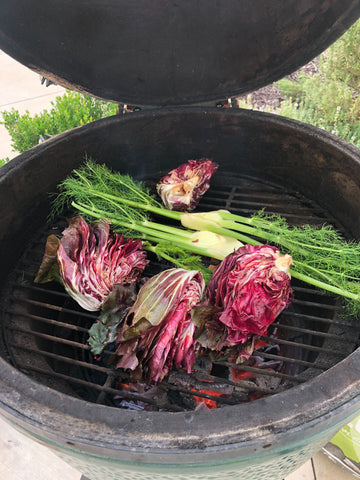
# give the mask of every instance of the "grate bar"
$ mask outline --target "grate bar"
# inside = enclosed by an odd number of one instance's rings
[[[112,395],[117,396],[121,395],[122,398],[136,401],[140,401],[151,405],[155,407],[160,408],[166,409],[169,411],[183,411],[183,408],[176,405],[165,402],[156,401],[150,398],[144,397],[143,396],[124,391],[120,391],[114,388],[108,386],[100,385],[75,377],[71,377],[60,373],[55,371],[50,373],[46,370],[35,366],[30,366],[22,369],[26,372],[30,371],[53,377],[53,376],[66,381],[102,392],[103,391],[107,393]]]
[[[242,205],[248,208],[253,208],[258,211],[265,208],[266,208],[267,213],[269,209],[283,209],[284,206],[272,198],[270,196],[264,197],[264,201],[251,201],[246,198],[242,198],[238,195],[236,195],[231,202],[231,207],[235,206],[235,208],[241,208]],[[307,218],[306,211],[306,207],[301,208],[297,207],[294,203],[292,205],[288,203],[289,210],[293,207],[299,213],[295,214],[301,218],[301,211],[303,211]],[[290,215],[288,210],[287,215]]]
[[[265,336],[261,338],[274,344],[277,344],[300,347],[312,351],[326,353],[332,355],[339,356],[343,355],[343,352],[336,352],[336,351],[298,342],[290,341],[277,338],[269,337]],[[19,331],[41,337],[45,339],[62,343],[69,342],[68,344],[74,346],[78,348],[86,349],[90,349],[90,347],[81,343],[71,341],[58,337],[53,336],[39,332],[19,327],[10,326],[9,329]],[[89,329],[78,327],[73,329],[82,332],[87,332]],[[54,321],[54,323],[62,326],[62,322]],[[64,328],[72,328],[68,324],[64,324]],[[301,329],[298,331],[303,332]]]
[[[18,350],[20,349],[62,362],[100,372],[108,375],[103,386],[99,385],[95,388],[100,391],[98,403],[103,403],[105,393],[115,393],[126,399],[143,401],[153,405],[158,403],[148,402],[147,397],[142,397],[138,395],[123,395],[123,391],[120,392],[109,387],[115,378],[119,378],[122,380],[120,375],[106,367],[99,366],[67,357],[58,355],[44,350],[31,348],[11,341],[10,345]],[[204,385],[204,390],[207,386],[212,388],[219,383],[233,386],[241,389],[246,393],[251,392],[264,395],[274,393],[275,389],[268,389],[260,387],[249,381],[244,380],[234,381],[217,377],[210,375],[202,375],[199,381],[210,380],[213,382],[212,384]],[[162,382],[159,386],[163,389],[166,388],[197,396],[208,399],[227,404],[237,404],[238,400],[229,400],[220,398],[209,393],[202,392],[197,389],[186,389],[175,386],[166,382]],[[65,380],[73,379],[77,383],[92,388],[97,384],[83,380],[81,382],[75,377],[68,376],[55,371],[56,376]],[[32,366],[26,368],[36,372],[49,375],[47,370]],[[280,388],[275,390],[280,391]]]
[[[228,198],[232,202],[241,202],[247,205],[259,205],[259,203],[264,201],[273,205],[277,207],[284,207],[284,203],[280,201],[277,197],[270,193],[256,193],[256,195],[252,192],[244,192],[238,193],[236,186],[231,193],[231,195],[227,194],[224,190],[217,190],[216,192],[217,196],[208,192],[204,199],[204,203],[209,201],[214,202],[219,201],[222,195],[224,198]],[[296,202],[293,197],[287,196],[286,203],[289,208],[294,207],[298,211],[303,211],[307,212],[308,210],[306,206],[299,206]]]
[[[282,361],[287,363],[301,366],[305,367],[314,368],[325,371],[329,368],[328,365],[323,365],[316,362],[316,364],[303,360],[286,357],[279,355],[270,354],[265,352],[257,351],[255,351],[253,355],[254,356],[259,356],[266,359],[271,360],[277,360]]]
[[[46,340],[59,343],[77,348],[84,350],[90,350],[90,346],[78,342],[47,334],[44,333],[31,330],[17,326],[9,326],[8,329],[14,331],[32,335],[43,339]]]
[[[321,353],[325,353],[332,356],[343,356],[343,352],[338,352],[333,350],[307,344],[281,339],[265,336],[260,338],[265,339],[263,340],[267,341],[280,344],[289,346],[298,347],[315,352]]]
[[[65,299],[69,298],[68,294],[64,291],[60,291],[48,288],[37,286],[39,285],[31,285],[23,283],[12,281],[11,285],[25,290],[29,290],[33,292],[43,293],[47,295],[51,294],[61,298]]]
[[[310,307],[311,308],[317,308],[323,310],[325,309],[328,310],[335,312],[339,311],[339,307],[338,306],[325,303],[311,301],[305,300],[295,299],[293,303],[293,305]]]
[[[344,338],[339,335],[327,333],[328,332],[323,332],[311,329],[307,329],[299,327],[289,325],[285,325],[277,322],[274,322],[272,325],[282,329],[287,329],[288,331],[301,333],[302,334],[307,334],[311,335],[315,337],[320,337],[326,339],[333,339],[342,342],[347,343],[351,343],[353,342],[349,339]]]
[[[50,352],[44,350],[39,348],[34,348],[16,343],[17,342],[12,342],[9,344],[17,350],[21,349],[32,353],[41,355],[52,359],[58,361],[85,368],[102,373],[109,374],[109,367],[103,367],[99,365],[78,360],[71,357],[67,357],[63,355],[60,355]]]
[[[94,314],[89,313],[85,311],[80,311],[52,304],[45,302],[24,297],[22,299],[21,297],[16,300],[27,304],[47,309],[53,311],[59,312],[66,313],[80,317],[87,318],[93,320],[96,318]]]
[[[60,337],[55,336],[19,327],[9,327],[9,329],[23,333],[30,334],[36,337],[66,345],[88,351],[90,350],[90,346],[77,342]],[[221,361],[212,363],[222,365],[229,367],[235,368],[241,370],[246,370],[251,372],[255,372],[263,375],[274,376],[293,380],[295,377],[277,372],[271,372],[267,370],[259,369],[253,367],[249,367],[235,364],[228,362],[219,362]]]
[[[221,365],[232,368],[242,371],[251,372],[260,375],[279,378],[294,381],[302,384],[303,380],[291,375],[285,374],[281,372],[267,370],[249,366],[239,364],[235,364],[225,361],[214,361],[213,363],[217,365]]]
[[[335,325],[353,328],[359,330],[360,330],[360,325],[358,324],[353,325],[347,322],[341,320],[318,316],[295,312],[288,310],[284,310],[281,315],[284,316],[296,317],[310,321],[318,321]],[[26,302],[40,307],[49,308],[49,309],[84,317],[94,320],[96,315],[84,311],[80,311],[59,306],[39,301],[36,301],[25,297],[21,297],[15,299],[18,301]],[[31,291],[54,295],[63,299],[69,297],[66,293],[39,287],[21,284],[17,284],[17,286],[31,290]],[[318,307],[322,309],[327,309],[333,311],[338,311],[339,307],[336,305],[326,304],[295,299],[293,303],[294,305],[314,307]],[[294,286],[293,289],[296,293],[298,291],[318,295],[327,295],[319,291],[315,291],[311,289],[307,289],[302,287]]]
[[[14,310],[9,309],[6,313],[11,313],[17,315],[49,325],[60,327],[66,329],[68,329],[83,333],[87,333],[89,329],[75,325],[44,317],[28,313],[18,312]]]
[[[96,317],[88,313],[50,304],[43,302],[25,298],[19,298],[22,302],[54,311],[66,313],[90,319],[95,322]],[[287,330],[305,334],[311,334],[311,335],[329,339],[334,339],[348,343],[349,340],[342,338],[337,335],[330,334],[325,332],[321,332],[317,330],[308,329],[301,327],[286,325],[276,322],[271,325],[273,325],[282,329],[287,329]],[[65,328],[83,332],[87,332],[88,329],[76,326],[69,323],[61,322],[45,317],[37,316],[33,314],[18,312],[14,309],[8,309],[8,313],[18,314],[31,319]],[[321,319],[325,321],[328,320],[321,317],[313,317],[310,319]]]
[[[284,310],[281,314],[282,317],[287,316],[297,318],[311,322],[319,322],[326,323],[330,325],[334,325],[346,328],[350,328],[356,331],[360,331],[360,324],[356,325],[351,323],[336,319],[325,317],[310,315],[294,312]]]
[[[89,318],[94,319],[95,315],[84,311],[80,311],[63,307],[61,306],[51,304],[37,300],[35,300],[25,297],[16,298],[17,301],[21,300],[22,302],[31,304],[32,305],[50,309]],[[303,306],[307,306],[313,308],[325,309],[333,311],[338,311],[339,307],[335,305],[320,303],[321,302],[308,301],[297,299],[295,299],[293,303],[294,305]],[[52,290],[41,289],[40,291],[44,291],[47,293],[58,295],[64,298],[68,298],[68,295],[61,295],[57,292]],[[331,319],[315,316],[308,316],[309,319],[319,319],[325,321],[331,321]],[[296,312],[285,311],[281,314],[292,315],[296,315]],[[319,292],[312,291],[312,293],[318,295]],[[302,313],[297,315],[301,318],[303,317]],[[293,287],[294,291],[296,291],[296,287]],[[33,289],[36,291],[37,289]]]

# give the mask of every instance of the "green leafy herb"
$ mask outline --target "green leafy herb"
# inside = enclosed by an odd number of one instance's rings
[[[229,252],[224,250],[224,255],[215,256],[210,248],[194,240],[194,230],[209,231],[226,238],[233,238],[245,244],[256,245],[268,243],[278,246],[283,254],[288,253],[293,257],[292,276],[325,291],[340,295],[344,300],[350,314],[360,313],[360,244],[354,241],[348,242],[330,226],[326,225],[321,228],[315,228],[308,225],[301,227],[291,227],[281,216],[267,216],[260,212],[250,218],[240,216],[224,211],[185,214],[164,208],[154,199],[140,182],[135,182],[128,176],[109,170],[106,166],[87,161],[84,166],[77,170],[60,185],[60,194],[55,203],[55,209],[69,204],[83,215],[98,218],[104,217],[110,220],[114,228],[129,229],[132,236],[145,239],[154,244],[164,243],[198,255],[221,259],[236,248],[232,245]],[[163,216],[174,221],[179,221],[186,230],[164,224],[151,221],[149,213]]]
[[[161,244],[156,253],[162,256],[177,252],[181,249],[186,252],[186,256],[176,255],[175,265],[180,267],[189,261],[189,253],[214,258],[221,260],[229,253],[241,246],[241,243],[233,239],[223,239],[218,235],[215,243],[223,241],[221,250],[214,251],[214,234],[209,232],[201,236],[196,232],[152,221],[148,212],[159,214],[179,221],[179,212],[173,212],[162,207],[150,194],[142,182],[135,182],[130,176],[111,171],[108,167],[87,160],[85,164],[62,182],[59,186],[60,193],[56,198],[53,205],[53,215],[62,211],[66,208],[73,207],[86,219],[106,219],[114,229],[120,231],[125,236],[145,239],[152,243]],[[164,247],[166,243],[167,253]]]

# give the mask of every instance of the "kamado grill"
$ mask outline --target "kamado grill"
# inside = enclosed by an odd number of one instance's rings
[[[192,376],[176,370],[154,387],[135,390],[121,371],[108,367],[109,348],[98,360],[89,352],[88,330],[97,316],[81,309],[59,286],[52,284],[41,286],[33,282],[42,257],[47,234],[61,232],[66,224],[65,216],[47,224],[50,191],[88,156],[151,184],[177,165],[191,158],[211,157],[220,165],[201,204],[202,210],[226,209],[247,216],[263,208],[268,213],[279,213],[293,225],[331,223],[348,238],[360,238],[360,173],[359,150],[332,135],[305,124],[261,112],[217,108],[222,99],[245,93],[290,73],[325,49],[360,16],[360,2],[347,0],[227,1],[222,5],[216,1],[127,1],[111,2],[50,0],[45,7],[41,1],[2,1],[0,8],[0,47],[43,76],[62,85],[106,99],[139,106],[138,111],[101,120],[57,136],[17,157],[0,170],[1,354],[0,395],[1,415],[17,428],[46,445],[93,480],[107,479],[281,479],[307,460],[358,412],[360,379],[359,319],[344,316],[338,299],[294,280],[295,301],[273,324],[247,363],[237,365],[200,356]],[[155,274],[168,266],[152,261],[147,274]]]

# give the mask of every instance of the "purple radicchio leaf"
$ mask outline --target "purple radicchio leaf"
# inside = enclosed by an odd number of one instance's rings
[[[157,382],[162,380],[171,369],[185,368],[190,373],[195,362],[195,352],[198,345],[194,341],[195,327],[190,314],[191,309],[200,301],[206,284],[200,272],[174,268],[164,271],[148,280],[141,288],[135,303],[128,313],[126,321],[117,341],[119,345],[116,352],[117,359],[116,367],[133,370],[135,378],[140,376],[150,382]]]
[[[90,311],[96,311],[100,309],[103,303],[116,284],[127,284],[136,282],[147,264],[146,254],[142,249],[141,240],[126,239],[118,234],[110,235],[110,226],[105,220],[101,220],[89,226],[80,215],[68,220],[69,225],[62,233],[62,237],[59,241],[56,255],[61,282],[68,293],[83,309]],[[45,256],[43,263],[48,261]]]
[[[210,185],[210,180],[218,165],[211,160],[203,158],[198,160],[190,160],[171,171],[158,182],[157,187],[157,191],[165,207],[172,210],[183,211],[191,211],[195,209],[204,194],[208,189]]]
[[[204,346],[218,351],[225,347],[232,347],[238,345],[253,344],[253,336],[266,335],[268,327],[284,309],[288,307],[293,297],[290,282],[289,268],[292,260],[289,255],[281,256],[277,248],[266,245],[255,246],[245,245],[226,257],[216,270],[209,282],[206,293],[207,297],[206,301],[193,312],[195,324],[202,326],[202,331],[197,340]]]

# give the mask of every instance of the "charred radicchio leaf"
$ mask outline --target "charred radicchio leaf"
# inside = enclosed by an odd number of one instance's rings
[[[119,333],[126,315],[136,299],[136,288],[134,283],[126,285],[115,285],[103,304],[97,321],[93,324],[89,330],[89,344],[93,355],[97,355],[101,354],[105,347],[110,343],[115,341]]]
[[[190,311],[201,299],[205,286],[204,279],[199,271],[189,271],[182,269],[169,269],[154,276],[141,287],[136,301],[128,314],[121,332],[117,340],[119,345],[116,351],[116,367],[134,370],[134,378],[142,378],[152,382],[161,381],[172,368],[184,368],[190,374],[195,362],[195,352],[196,346],[194,340],[195,326],[190,315]]]
[[[198,160],[190,160],[171,171],[158,182],[157,187],[157,191],[162,200],[163,204],[168,208],[172,210],[183,211],[191,211],[196,207],[204,193],[209,189],[211,177],[219,166],[210,159],[200,159]]]
[[[83,308],[90,311],[96,311],[100,309],[103,303],[116,284],[128,284],[136,281],[146,266],[146,255],[142,248],[141,240],[126,239],[121,235],[110,235],[110,226],[105,220],[101,220],[89,226],[80,215],[68,220],[69,226],[62,232],[63,236],[59,241],[56,256],[62,283],[69,294]],[[46,262],[50,268],[51,264],[46,253],[49,249],[47,244],[44,258],[39,270],[42,275],[38,274],[35,280],[40,283],[47,280],[44,270]],[[48,241],[54,242],[53,236],[49,236]],[[55,252],[51,251],[50,261]]]
[[[193,315],[196,324],[203,327],[203,331],[198,340],[202,345],[215,350],[220,350],[224,347],[230,347],[241,344],[244,348],[244,356],[248,357],[251,353],[253,346],[253,336],[266,334],[267,328],[276,318],[292,301],[292,291],[290,285],[289,267],[292,262],[291,256],[287,255],[281,256],[278,249],[269,245],[257,246],[245,245],[226,257],[214,273],[207,287],[207,299],[205,305],[195,308]]]
[[[57,252],[59,247],[60,241],[57,236],[53,235],[48,236],[45,248],[43,259],[35,279],[35,283],[45,283],[53,281],[57,281],[61,283],[61,277],[57,260]]]

